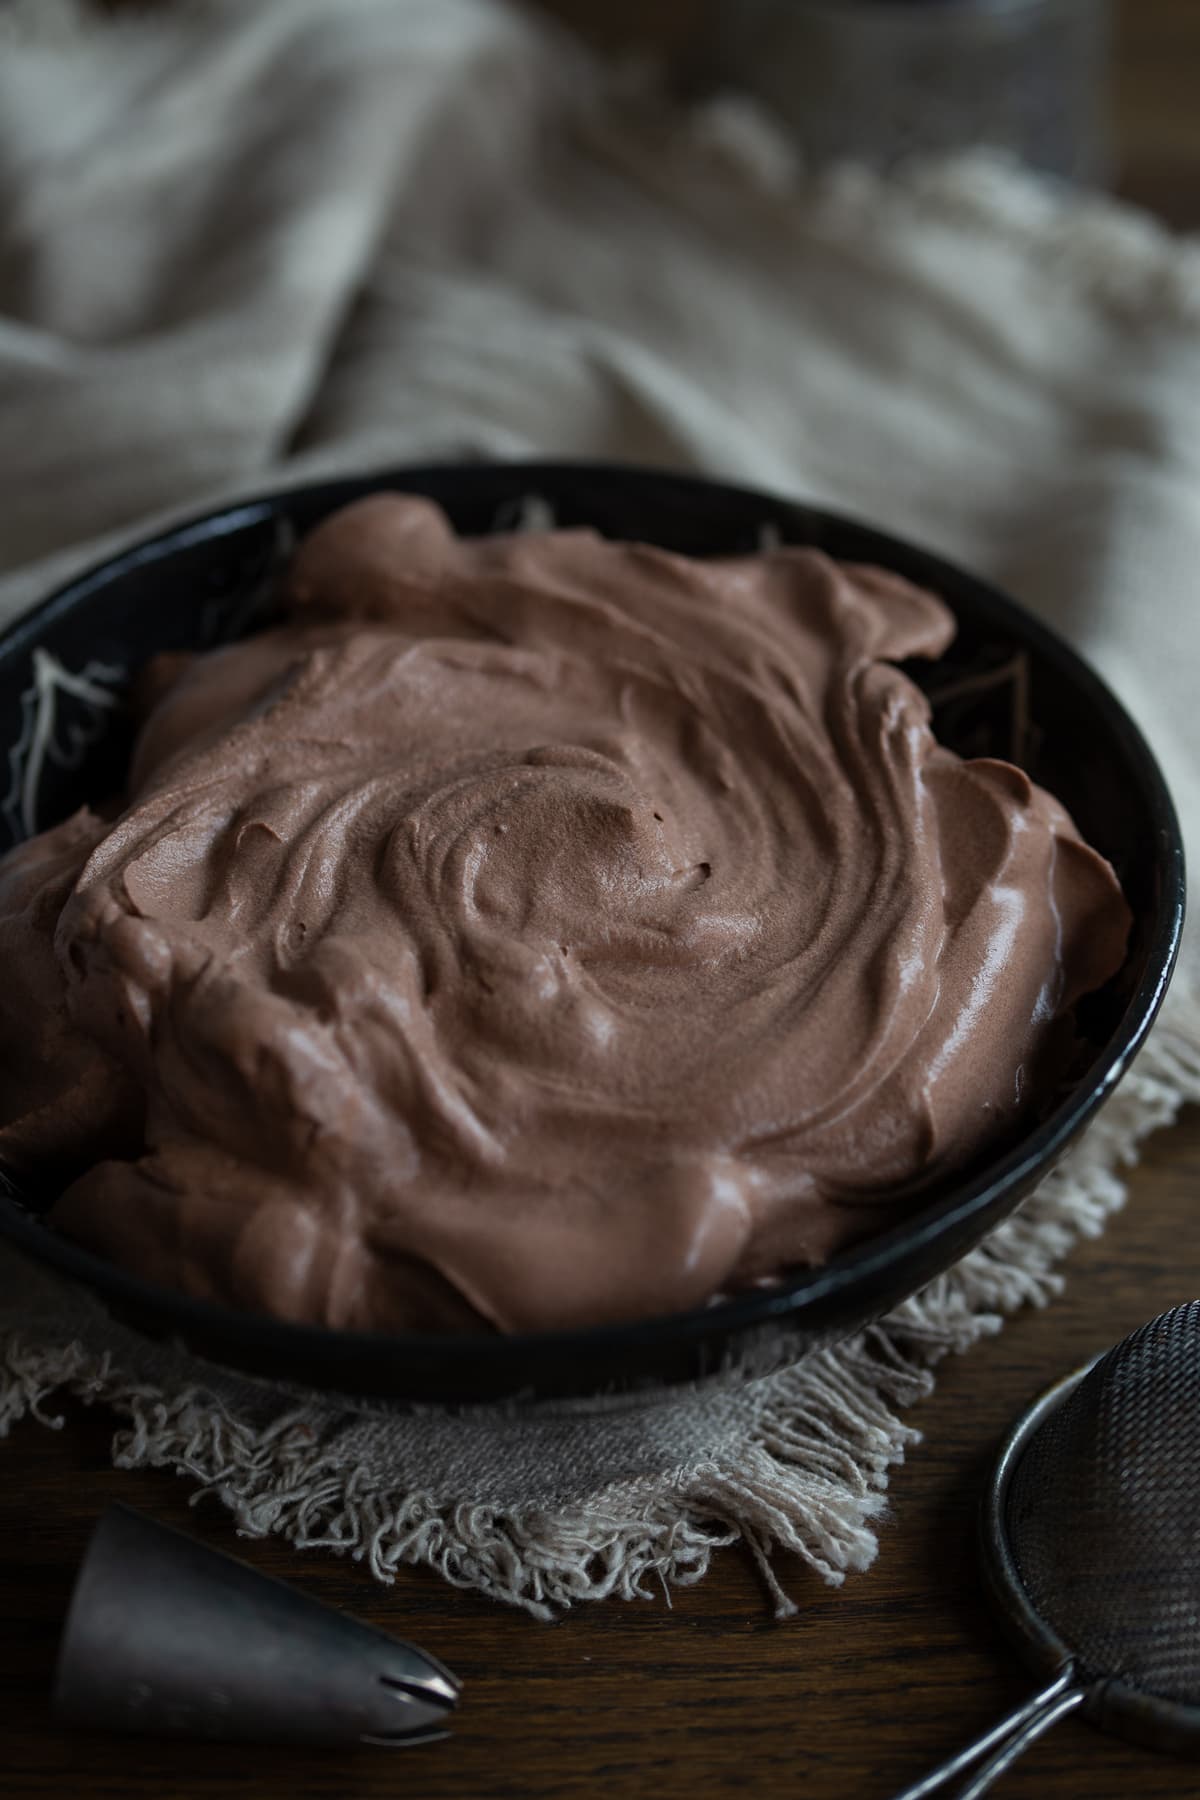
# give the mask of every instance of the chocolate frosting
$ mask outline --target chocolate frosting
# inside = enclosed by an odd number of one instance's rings
[[[573,530],[459,541],[430,503],[388,494],[343,509],[307,538],[289,571],[286,623],[226,649],[151,665],[125,808],[113,822],[83,811],[0,862],[0,1155],[16,1170],[66,1185],[52,1212],[61,1230],[159,1282],[288,1318],[355,1327],[540,1329],[628,1319],[684,1308],[815,1261],[902,1215],[929,1181],[964,1165],[1047,1093],[1070,1007],[1120,967],[1130,918],[1115,878],[1054,799],[1005,762],[961,760],[933,739],[926,699],[891,660],[940,654],[954,631],[944,604],[892,574],[788,547],[743,560],[698,561]]]

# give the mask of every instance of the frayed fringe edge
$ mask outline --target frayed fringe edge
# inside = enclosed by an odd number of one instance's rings
[[[710,1459],[610,1486],[572,1506],[500,1509],[380,1484],[377,1471],[338,1452],[344,1418],[317,1427],[307,1404],[258,1427],[234,1415],[219,1395],[195,1385],[170,1398],[76,1341],[47,1347],[10,1335],[0,1356],[0,1436],[27,1413],[56,1428],[47,1404],[58,1392],[111,1406],[129,1422],[113,1439],[113,1461],[119,1468],[168,1467],[195,1483],[193,1502],[214,1493],[249,1537],[282,1536],[299,1548],[326,1548],[364,1563],[377,1580],[390,1584],[401,1564],[427,1566],[453,1585],[480,1591],[546,1620],[574,1604],[616,1595],[629,1600],[701,1581],[716,1549],[740,1541],[752,1552],[779,1618],[796,1612],[771,1560],[784,1550],[832,1585],[873,1562],[889,1471],[920,1437],[896,1412],[932,1391],[934,1363],[1000,1328],[1003,1317],[1026,1303],[1043,1304],[1062,1286],[1056,1266],[1080,1236],[1096,1236],[1125,1196],[1116,1168],[1135,1159],[1138,1139],[1174,1118],[1183,1101],[1200,1099],[1200,1047],[1164,1025],[1084,1140],[1016,1215],[977,1249],[874,1327],[751,1386],[745,1440]]]
[[[571,1507],[507,1510],[379,1485],[377,1472],[338,1453],[339,1424],[319,1433],[306,1406],[258,1428],[235,1416],[219,1396],[194,1386],[169,1399],[75,1342],[49,1348],[9,1336],[0,1359],[0,1436],[27,1412],[52,1429],[63,1424],[46,1406],[57,1393],[111,1406],[130,1422],[113,1437],[113,1463],[120,1468],[168,1467],[196,1484],[192,1502],[214,1493],[248,1537],[283,1536],[300,1548],[327,1548],[366,1564],[374,1578],[389,1584],[402,1564],[429,1566],[454,1586],[473,1588],[547,1619],[581,1601],[618,1595],[629,1600],[701,1580],[716,1549],[741,1540],[751,1549],[780,1617],[796,1611],[770,1566],[773,1551],[792,1552],[832,1585],[873,1561],[877,1542],[869,1523],[882,1509],[888,1470],[920,1436],[892,1411],[930,1391],[932,1376],[869,1332],[845,1347],[824,1351],[769,1381],[769,1393],[755,1406],[748,1441],[707,1461],[613,1485]]]

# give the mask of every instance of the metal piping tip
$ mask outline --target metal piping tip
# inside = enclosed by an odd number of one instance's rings
[[[441,1737],[460,1690],[458,1679],[433,1658],[120,1504],[107,1511],[94,1531],[75,1585],[59,1653],[54,1692],[55,1712],[67,1722],[112,1731],[236,1741],[346,1745],[361,1743],[397,1746]]]

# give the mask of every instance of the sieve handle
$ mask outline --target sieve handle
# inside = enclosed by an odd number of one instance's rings
[[[974,1767],[974,1773],[959,1791],[956,1800],[977,1800],[1034,1741],[1085,1698],[1085,1689],[1079,1684],[1073,1665],[1068,1664],[1049,1684],[929,1774],[896,1795],[893,1800],[922,1800]]]

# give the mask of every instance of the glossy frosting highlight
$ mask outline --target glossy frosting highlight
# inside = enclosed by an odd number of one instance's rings
[[[1039,1102],[1058,1076],[1073,1003],[1120,967],[1130,918],[1115,878],[1056,801],[1007,763],[961,760],[933,739],[926,700],[893,661],[941,653],[954,629],[943,603],[892,574],[785,547],[747,559],[702,562],[573,530],[458,541],[432,504],[391,494],[346,507],[308,537],[291,565],[284,624],[220,651],[151,665],[124,810],[107,822],[85,811],[0,861],[0,1156],[19,1172],[66,1184],[52,1216],[71,1235],[161,1283],[288,1318],[355,1327],[544,1329],[668,1313],[815,1261],[901,1215],[928,1182],[965,1164]]]

